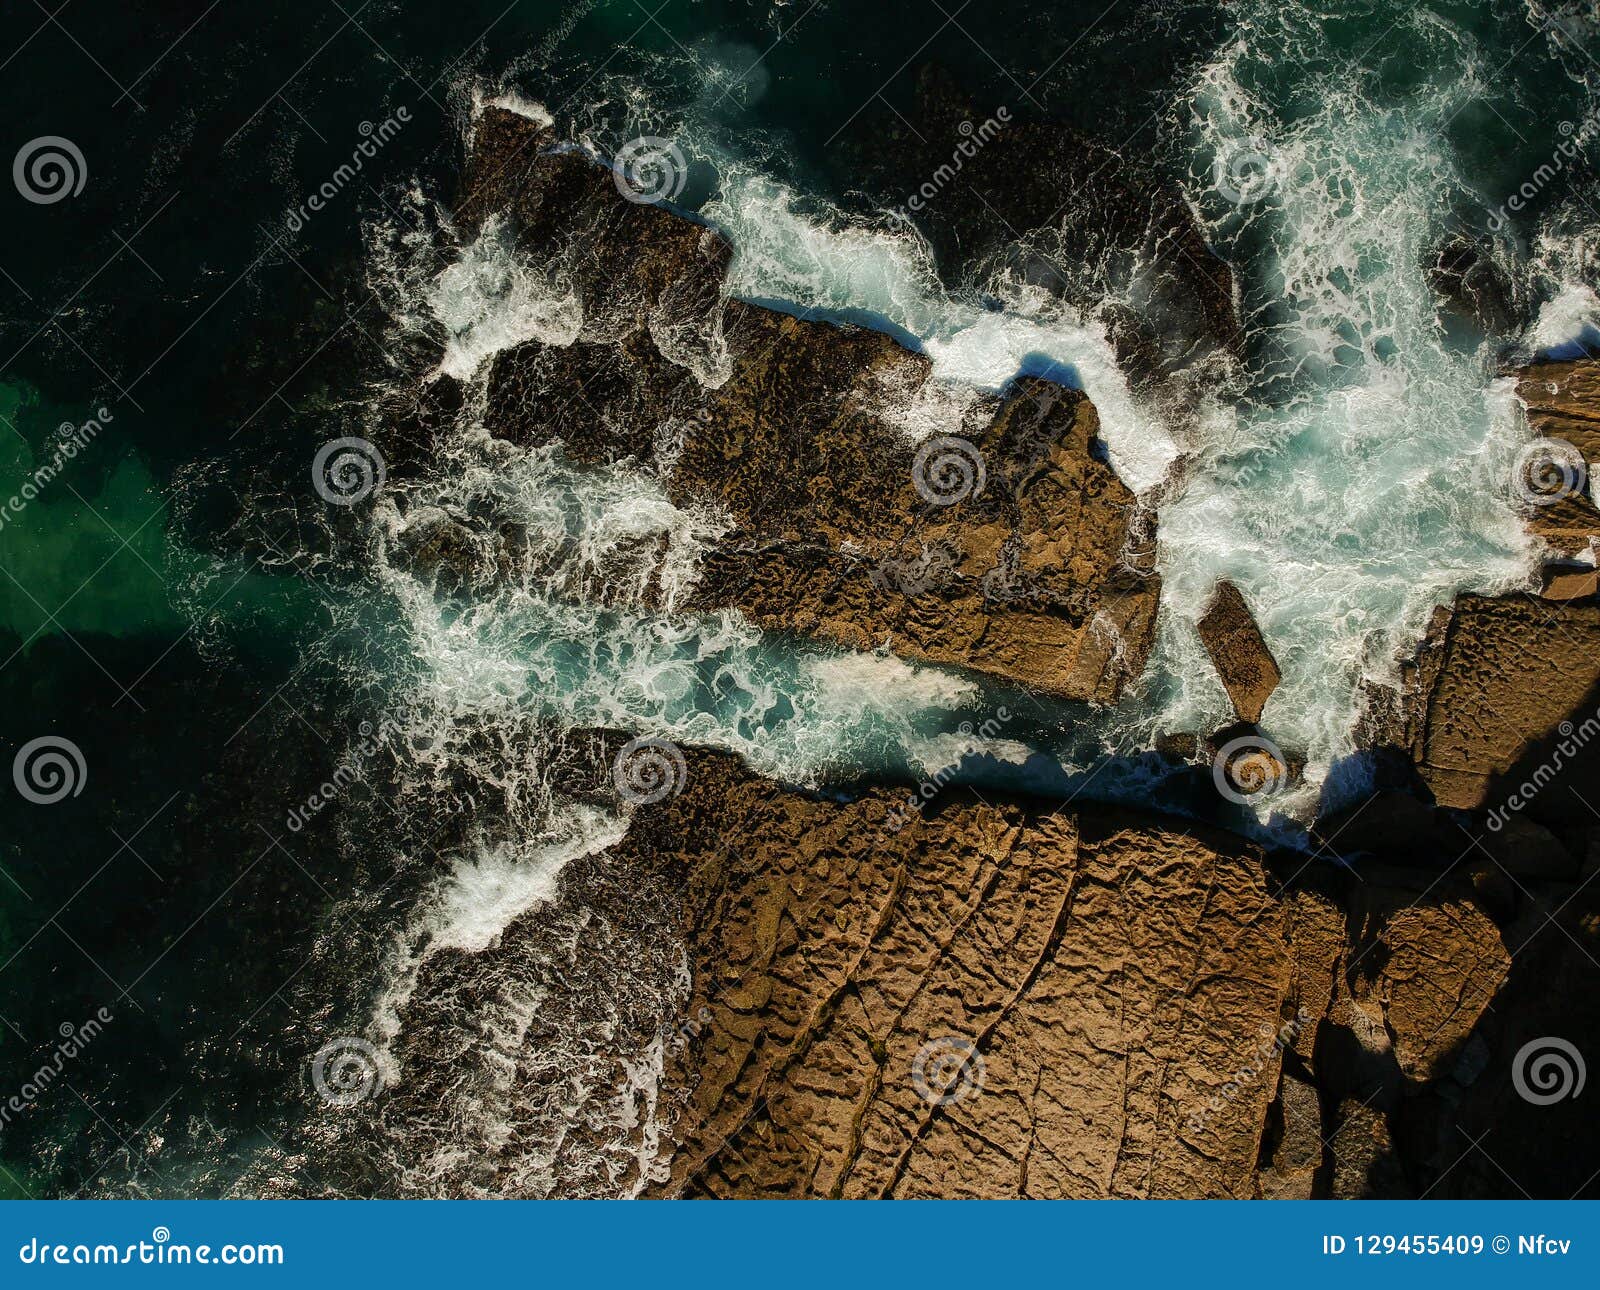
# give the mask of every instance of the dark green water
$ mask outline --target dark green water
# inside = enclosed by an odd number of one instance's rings
[[[0,528],[0,747],[6,758],[41,735],[71,739],[87,767],[80,793],[46,807],[0,792],[0,1099],[55,1059],[62,1031],[108,1011],[102,1032],[0,1125],[0,1187],[14,1194],[209,1194],[223,1191],[265,1156],[294,1189],[371,1191],[393,1185],[382,1160],[321,1159],[294,1136],[306,1116],[306,1058],[326,1033],[359,1032],[379,986],[383,954],[435,856],[468,843],[475,813],[497,805],[468,793],[437,813],[392,790],[390,760],[302,831],[285,828],[286,813],[342,763],[363,715],[380,711],[416,667],[401,608],[364,576],[353,517],[329,513],[309,491],[310,460],[328,438],[359,432],[362,400],[418,370],[370,260],[378,224],[404,232],[420,220],[407,190],[449,200],[475,90],[520,89],[604,149],[642,131],[693,130],[699,143],[849,211],[872,209],[851,166],[860,137],[911,111],[916,69],[943,63],[981,104],[1009,103],[1022,119],[1057,120],[1180,181],[1193,169],[1181,99],[1221,46],[1256,35],[1267,53],[1240,73],[1286,123],[1315,114],[1331,67],[1363,94],[1392,105],[1394,156],[1448,154],[1464,185],[1439,194],[1454,221],[1479,222],[1547,158],[1592,99],[1562,40],[1594,41],[1577,18],[1553,40],[1519,2],[1434,6],[1459,41],[1446,48],[1392,4],[1351,4],[1325,22],[1211,4],[994,3],[941,10],[923,0],[633,3],[283,4],[248,8],[134,1],[69,6],[54,25],[29,5],[0,15],[6,156],[42,135],[71,139],[88,171],[81,193],[48,206],[0,192],[0,499],[16,495],[70,426],[109,412],[93,439]],[[1549,297],[1592,270],[1583,214],[1595,177],[1583,156],[1513,216],[1509,252],[1529,293]],[[1402,110],[1470,46],[1482,86],[1418,143]],[[409,117],[355,181],[292,234],[285,221],[382,121]],[[1248,229],[1227,249],[1241,261],[1270,251]],[[718,197],[704,173],[686,199]]]

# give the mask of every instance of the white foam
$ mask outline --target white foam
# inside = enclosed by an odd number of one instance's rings
[[[400,1029],[400,1015],[414,991],[422,965],[440,950],[455,949],[476,954],[494,945],[515,919],[554,897],[559,872],[573,860],[614,846],[626,832],[626,821],[583,804],[574,804],[563,820],[566,834],[551,841],[520,844],[504,839],[481,844],[469,854],[458,858],[420,903],[408,927],[400,934],[386,977],[386,986],[374,1009],[374,1029],[381,1042],[379,1050],[387,1084],[397,1085],[403,1076],[392,1055],[392,1044]]]
[[[1118,474],[1138,493],[1159,486],[1179,451],[1160,417],[1137,404],[1100,323],[1085,320],[1041,289],[1000,282],[1001,310],[953,296],[940,285],[927,242],[908,227],[855,223],[825,204],[803,211],[795,192],[766,176],[733,171],[703,214],[725,231],[735,251],[726,289],[740,298],[783,301],[810,310],[846,316],[914,339],[932,360],[934,380],[956,394],[924,402],[931,415],[923,423],[901,421],[914,438],[950,432],[949,413],[963,413],[973,392],[997,393],[1028,367],[1058,365],[1072,368],[1099,413],[1103,436]]]
[[[554,126],[554,117],[543,103],[525,96],[515,89],[510,89],[485,98],[480,90],[475,90],[472,116],[477,117],[487,107],[499,108],[524,117],[544,127]]]
[[[1593,335],[1600,326],[1600,296],[1587,284],[1567,282],[1561,285],[1555,296],[1542,304],[1530,334],[1531,345],[1537,351],[1554,351]]]
[[[1511,500],[1510,471],[1524,429],[1505,385],[1494,381],[1494,353],[1454,350],[1438,325],[1425,266],[1447,234],[1445,194],[1466,195],[1442,128],[1472,97],[1477,55],[1470,38],[1434,17],[1399,18],[1423,24],[1431,60],[1416,69],[1423,81],[1392,103],[1375,97],[1369,81],[1320,59],[1323,18],[1309,7],[1263,2],[1242,4],[1237,19],[1251,38],[1227,44],[1197,76],[1191,101],[1195,162],[1192,198],[1217,244],[1235,257],[1253,343],[1252,396],[1239,404],[1235,424],[1206,447],[1158,519],[1165,611],[1146,695],[1162,696],[1161,729],[1213,729],[1231,712],[1193,627],[1219,577],[1238,582],[1285,674],[1262,719],[1277,741],[1306,755],[1311,786],[1350,748],[1362,677],[1388,677],[1396,650],[1411,650],[1433,607],[1468,589],[1501,590],[1524,581],[1533,549]],[[1240,147],[1264,158],[1271,184],[1254,200],[1232,201],[1216,182]],[[1272,97],[1287,64],[1308,68],[1286,104]]]
[[[429,306],[446,333],[446,350],[440,365],[443,372],[460,380],[470,379],[486,359],[501,351],[535,339],[558,347],[572,344],[585,323],[581,301],[558,265],[531,265],[516,253],[513,236],[498,215],[488,218],[477,238],[440,274],[430,294]]]

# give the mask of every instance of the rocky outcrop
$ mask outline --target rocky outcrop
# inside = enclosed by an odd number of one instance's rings
[[[1592,564],[1596,541],[1600,539],[1600,510],[1596,509],[1587,463],[1600,461],[1600,361],[1582,360],[1533,364],[1517,374],[1517,396],[1524,406],[1531,430],[1539,440],[1554,442],[1546,451],[1533,443],[1523,458],[1519,491],[1533,502],[1528,517],[1529,529],[1559,555],[1584,557]]]
[[[1320,1099],[1314,1086],[1286,1072],[1281,1079],[1278,1098],[1273,1108],[1277,1123],[1270,1126],[1276,1138],[1268,1162],[1260,1169],[1260,1186],[1262,1199],[1310,1199],[1316,1194],[1318,1175],[1322,1169],[1325,1155]]]
[[[919,810],[887,788],[823,796],[770,782],[718,752],[672,749],[670,786],[635,806],[618,801],[620,738],[596,733],[551,783],[604,814],[626,812],[626,832],[560,869],[556,898],[515,918],[495,943],[470,954],[443,948],[421,962],[402,1012],[402,1081],[385,1110],[432,1126],[461,1075],[451,1030],[476,1007],[520,1007],[484,1088],[531,1141],[568,1114],[569,1072],[541,1062],[535,1007],[500,999],[506,955],[559,978],[580,948],[617,977],[582,1001],[639,1059],[605,1054],[586,1070],[582,1121],[555,1135],[587,1183],[669,1196],[1347,1196],[1591,1194],[1596,1125],[1569,1101],[1528,1098],[1519,1064],[1532,1042],[1597,1033],[1590,967],[1600,953],[1600,905],[1582,883],[1599,838],[1572,787],[1536,770],[1572,713],[1594,708],[1600,608],[1577,601],[1464,597],[1437,618],[1399,689],[1374,696],[1367,734],[1411,756],[1433,804],[1392,787],[1321,827],[1322,856],[1354,858],[1354,871],[1171,819],[941,790]],[[1035,380],[972,408],[950,437],[919,453],[896,420],[928,395],[928,364],[887,337],[722,299],[727,249],[717,234],[659,208],[622,199],[608,173],[517,117],[490,111],[480,122],[462,226],[501,217],[572,317],[495,358],[485,418],[495,435],[595,462],[655,468],[672,501],[722,522],[693,595],[673,607],[738,607],[761,625],[965,667],[1076,699],[1107,702],[1144,666],[1160,588],[1146,570],[1153,525],[1106,463],[1083,396]],[[1258,719],[1278,672],[1236,589],[1227,589],[1202,628],[1241,719]],[[441,582],[479,558],[465,517],[421,516],[407,556]],[[470,1184],[505,1191],[550,1185],[491,1159],[449,1162]],[[1463,832],[1456,809],[1490,811],[1529,776],[1539,787],[1492,828]],[[621,1087],[625,1143],[596,1107]],[[619,1007],[622,974],[636,972],[654,987]],[[1593,775],[1581,747],[1559,773]],[[1557,391],[1549,416],[1584,422]]]
[[[1569,565],[1552,563],[1544,566],[1541,572],[1541,585],[1540,594],[1546,599],[1565,602],[1591,599],[1600,593],[1600,571],[1592,566]]]
[[[1600,605],[1577,603],[1556,604],[1523,596],[1498,598],[1464,595],[1451,608],[1438,610],[1415,660],[1404,666],[1399,690],[1376,694],[1364,734],[1367,743],[1403,749],[1438,805],[1469,810],[1524,810],[1548,822],[1583,822],[1592,817],[1573,791],[1590,792],[1600,769],[1600,716]]]
[[[722,517],[728,529],[711,547],[693,595],[674,608],[739,608],[758,624],[864,650],[883,646],[910,658],[969,668],[1063,698],[1109,704],[1142,669],[1153,639],[1160,580],[1150,572],[1154,521],[1107,463],[1093,407],[1081,393],[1039,380],[1020,380],[1005,400],[980,401],[956,433],[915,441],[901,424],[920,399],[932,399],[928,361],[880,333],[782,314],[721,297],[728,249],[716,233],[659,207],[625,200],[608,171],[573,151],[551,151],[536,122],[492,109],[481,118],[462,220],[470,227],[494,214],[514,223],[518,245],[583,321],[576,334],[523,344],[495,356],[485,421],[494,434],[526,444],[556,443],[577,461],[659,464],[672,502]]]
[[[1374,932],[1351,972],[1351,998],[1371,1016],[1381,1020],[1401,1072],[1410,1082],[1427,1082],[1447,1073],[1503,983],[1510,966],[1510,954],[1498,930],[1473,896],[1417,905],[1414,892],[1374,886],[1363,912]]]
[[[894,830],[886,794],[835,806],[775,790],[725,761],[693,765],[688,790],[661,816],[651,842],[687,857],[696,1008],[711,1015],[682,1072],[695,1091],[669,1187],[684,1194],[886,1196],[1251,1195],[1260,1135],[1282,1058],[1273,1038],[1293,1008],[1294,965],[1285,945],[1285,909],[1274,899],[1258,852],[1218,836],[1202,838],[1117,817],[1065,816],[962,799]],[[707,850],[699,844],[714,820],[734,845]]]
[[[1197,630],[1227,691],[1238,719],[1253,724],[1259,722],[1264,706],[1281,680],[1281,673],[1240,591],[1230,580],[1218,581],[1206,610],[1197,623]]]
[[[901,817],[897,795],[873,790],[846,802],[772,785],[723,755],[688,751],[677,796],[636,810],[628,833],[599,863],[606,872],[678,873],[691,984],[668,1060],[665,1102],[678,1106],[662,1196],[1327,1196],[1452,1194],[1449,1107],[1514,1056],[1492,1032],[1531,913],[1492,914],[1466,873],[1374,870],[1357,879],[1178,822],[1093,809],[1070,813],[950,791],[923,813]],[[1591,1139],[1595,1129],[1567,1108],[1555,1114],[1564,1130]],[[1560,950],[1552,930],[1549,949],[1571,969],[1583,946]],[[1564,922],[1577,927],[1594,901],[1577,899]]]

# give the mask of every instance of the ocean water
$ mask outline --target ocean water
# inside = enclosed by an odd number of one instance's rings
[[[1008,0],[952,25],[923,3],[673,2],[653,16],[616,0],[430,12],[375,3],[357,25],[313,4],[207,19],[157,61],[185,25],[156,5],[128,5],[91,41],[125,49],[99,73],[59,34],[8,13],[6,91],[19,138],[69,137],[86,159],[84,192],[58,205],[10,204],[1,255],[0,496],[16,494],[62,433],[109,409],[91,443],[0,529],[5,747],[56,734],[82,751],[83,791],[47,809],[8,797],[0,889],[0,1048],[19,1085],[53,1056],[62,1027],[108,1008],[115,1020],[0,1132],[0,1183],[20,1194],[635,1194],[658,1174],[669,1091],[661,1084],[688,969],[663,897],[596,861],[628,819],[567,796],[554,772],[564,732],[600,725],[736,753],[766,775],[831,790],[953,774],[998,787],[1171,805],[1146,751],[1159,734],[1217,729],[1229,710],[1192,627],[1217,576],[1242,586],[1286,675],[1262,726],[1307,761],[1304,786],[1230,822],[1293,842],[1297,821],[1360,787],[1350,735],[1362,680],[1385,677],[1438,603],[1526,582],[1536,558],[1517,515],[1512,469],[1528,433],[1502,370],[1518,357],[1585,343],[1598,324],[1594,166],[1583,150],[1522,194],[1600,108],[1592,8],[1524,3],[1149,4],[1132,13]],[[936,381],[886,409],[911,439],[959,431],[1021,371],[1045,371],[1086,388],[1100,412],[1113,465],[1158,510],[1163,608],[1152,666],[1116,709],[1094,712],[1007,692],[966,674],[767,635],[735,615],[682,613],[703,553],[729,520],[667,499],[675,428],[656,426],[656,459],[599,471],[491,438],[481,386],[494,353],[532,338],[560,346],[603,330],[547,265],[527,262],[500,225],[463,239],[448,214],[476,114],[490,101],[550,117],[561,136],[604,160],[641,133],[674,138],[689,163],[681,209],[721,229],[734,249],[730,296],[882,328],[931,357]],[[1107,323],[1115,309],[1152,310],[1139,269],[1103,279],[1104,300],[1077,307],[1004,267],[1023,257],[951,257],[892,212],[906,195],[868,189],[855,158],[912,103],[919,63],[938,61],[981,103],[1072,130],[1152,170],[1181,195],[1235,278],[1243,351],[1175,404],[1120,365]],[[361,507],[331,507],[312,489],[311,460],[330,439],[371,435],[436,370],[470,391],[434,467],[393,477]],[[1461,236],[1477,242],[1508,283],[1506,315],[1483,328],[1442,311],[1427,270],[1440,245]],[[468,517],[473,537],[446,581],[413,557],[420,542]],[[1017,246],[1070,282],[1102,281],[1057,240],[1022,229]],[[318,211],[305,203],[369,139],[383,143]],[[370,1096],[345,1106],[317,1082],[345,1058]],[[714,384],[715,353],[685,352],[681,361]],[[90,78],[82,96],[37,92]]]

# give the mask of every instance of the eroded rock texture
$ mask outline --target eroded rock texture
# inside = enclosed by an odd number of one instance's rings
[[[547,269],[574,322],[567,331],[499,353],[489,377],[487,423],[495,434],[529,445],[556,442],[580,462],[663,462],[668,495],[679,506],[705,508],[728,523],[686,608],[738,607],[759,624],[863,649],[884,645],[910,658],[968,667],[1062,697],[1110,703],[1142,669],[1153,639],[1160,580],[1153,575],[1154,521],[1107,463],[1094,410],[1082,394],[1039,380],[1019,380],[1006,400],[979,400],[948,436],[915,444],[902,424],[908,409],[946,394],[929,389],[929,363],[883,334],[787,315],[721,297],[728,250],[718,234],[659,208],[623,200],[609,172],[575,152],[551,152],[536,123],[493,109],[480,118],[464,220],[483,219],[490,210],[514,222],[520,250]]]
[[[1594,506],[1594,485],[1585,468],[1573,464],[1600,461],[1600,362],[1589,360],[1535,364],[1518,373],[1517,394],[1525,406],[1529,424],[1535,435],[1568,443],[1577,451],[1577,458],[1544,469],[1555,492],[1567,494],[1551,504],[1537,506],[1529,518],[1529,528],[1558,554],[1591,556],[1600,531],[1600,511]]]
[[[695,988],[689,1011],[709,1010],[707,1029],[683,1056],[682,1077],[694,1092],[669,1188],[705,1195],[969,1196],[1249,1195],[1281,1055],[1270,1039],[1294,1010],[1295,965],[1285,943],[1287,916],[1254,849],[1114,817],[1072,817],[960,799],[895,829],[887,793],[839,804],[767,785],[724,757],[698,756],[679,799],[638,817],[622,847],[670,848],[686,865]],[[952,1087],[935,1074],[944,1055],[974,1053]],[[1253,1075],[1225,1097],[1220,1090],[1247,1067]]]
[[[1281,681],[1281,672],[1242,594],[1233,582],[1219,581],[1204,613],[1197,623],[1198,632],[1228,693],[1238,720],[1251,723],[1258,722],[1266,703]]]
[[[1374,696],[1368,741],[1410,754],[1425,793],[1393,787],[1318,827],[1323,856],[1355,854],[1357,873],[1167,819],[948,794],[907,818],[889,790],[823,798],[761,779],[724,755],[687,749],[679,793],[633,810],[620,840],[563,868],[551,908],[583,914],[571,929],[534,909],[478,954],[436,952],[421,965],[403,1017],[439,1040],[396,1048],[408,1071],[393,1108],[426,1123],[462,1079],[452,1027],[465,1007],[503,1008],[496,970],[512,958],[558,977],[580,947],[618,970],[583,1005],[629,1042],[623,1145],[605,1089],[618,1059],[598,1062],[558,1159],[473,1163],[489,1187],[537,1191],[565,1168],[597,1187],[687,1196],[1474,1196],[1595,1194],[1596,1122],[1570,1100],[1538,1103],[1519,1090],[1519,1059],[1530,1043],[1599,1034],[1600,918],[1593,761],[1579,748],[1494,830],[1483,822],[1597,706],[1600,609],[1582,601],[1466,597],[1439,613],[1400,690]],[[929,395],[927,362],[883,336],[723,299],[727,247],[713,231],[619,195],[608,173],[513,115],[491,111],[480,120],[462,224],[485,231],[499,217],[561,302],[540,337],[495,356],[486,415],[494,434],[594,463],[634,461],[659,469],[671,500],[725,520],[689,607],[737,606],[762,625],[972,668],[1073,698],[1111,702],[1148,653],[1160,587],[1146,572],[1154,525],[1103,460],[1092,407],[1079,395],[1037,381],[968,409],[953,459],[922,468],[896,417]],[[534,1036],[510,1029],[484,1084],[531,1142],[572,1100]],[[1539,428],[1585,446],[1596,425],[1594,369],[1562,366],[1526,397]],[[622,741],[599,734],[562,790],[615,811],[608,761]],[[1587,496],[1541,511],[1556,549],[1576,554],[1594,528]],[[415,558],[450,566],[463,535],[444,522],[420,532]],[[1262,664],[1229,684],[1243,717],[1272,691]],[[1116,218],[1105,226],[1105,246],[1125,251],[1144,234]],[[1205,271],[1179,288],[1218,300],[1225,280]],[[666,1062],[660,1087],[636,1077],[659,1052]],[[622,968],[654,978],[636,1002]],[[1251,646],[1225,614],[1215,638]]]
[[[1556,929],[1532,923],[1533,910],[1490,910],[1466,873],[1341,875],[1182,823],[1094,810],[1067,814],[955,792],[896,827],[898,797],[875,791],[846,802],[772,785],[721,754],[689,752],[682,793],[636,811],[627,835],[602,860],[608,870],[680,874],[691,983],[660,1104],[680,1107],[660,1194],[694,1196],[1237,1196],[1457,1194],[1447,1172],[1460,1127],[1450,1113],[1478,1080],[1513,1056],[1490,1032],[1522,938],[1549,933],[1545,948],[1574,972]],[[1578,900],[1566,913],[1573,927],[1593,905]]]
[[[1594,719],[1600,702],[1600,605],[1552,603],[1521,595],[1498,598],[1462,595],[1451,608],[1438,610],[1414,661],[1404,667],[1401,691],[1378,695],[1367,739],[1406,751],[1438,805],[1462,809],[1503,809],[1515,793],[1534,817],[1557,823],[1593,819],[1576,794],[1589,794],[1600,777],[1600,728]]]

